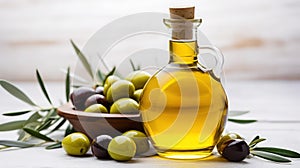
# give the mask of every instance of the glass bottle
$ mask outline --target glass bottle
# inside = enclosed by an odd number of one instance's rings
[[[172,30],[172,37],[169,42],[169,51],[170,57],[169,64],[162,68],[152,76],[145,86],[140,101],[140,110],[145,130],[149,137],[158,154],[163,157],[177,159],[196,159],[209,156],[221,135],[225,125],[227,114],[228,103],[226,94],[218,77],[213,69],[208,69],[199,63],[197,58],[198,54],[199,47],[197,43],[197,29],[201,22],[201,19],[164,19],[165,25]],[[214,47],[207,46],[202,49],[214,49]],[[216,68],[222,68],[220,65]]]

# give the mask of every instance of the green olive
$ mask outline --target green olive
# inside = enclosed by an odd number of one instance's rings
[[[139,109],[139,104],[134,100],[130,98],[123,98],[121,99],[120,99],[113,103],[113,104],[110,109],[110,113],[113,114],[120,114],[118,113],[127,114],[138,114],[139,112],[138,107]]]
[[[107,96],[107,101],[111,103],[116,101],[117,100],[121,98],[127,98],[132,97],[135,90],[135,89],[134,85],[130,82],[126,80],[119,80],[112,84],[110,88],[108,89]]]
[[[226,146],[222,146],[225,144],[230,141],[237,139],[242,139],[243,141],[243,138],[239,135],[235,133],[229,133],[221,137],[217,144],[217,148],[219,153],[222,154],[223,148]]]
[[[62,146],[64,150],[65,150],[67,154],[76,156],[80,156],[86,154],[90,147],[90,142],[88,138],[85,134],[79,132],[75,132],[75,133],[70,134],[63,139],[62,142]]]
[[[111,140],[108,146],[108,152],[112,159],[119,161],[128,161],[132,159],[135,155],[136,151],[136,145],[132,139],[127,137],[128,136],[117,136]]]
[[[141,95],[143,91],[143,89],[139,89],[135,91],[133,97],[137,102],[139,102]]]
[[[126,136],[130,138],[135,142],[136,146],[136,155],[139,155],[144,153],[148,151],[150,147],[147,136],[143,133],[139,131],[135,130],[131,130],[129,131],[128,131],[122,134],[124,136]]]
[[[120,78],[114,75],[110,75],[112,76],[108,76],[106,80],[105,79],[103,94],[106,95],[107,95],[107,92],[111,85],[115,82],[119,80],[120,80]]]
[[[136,90],[137,89],[141,89],[143,88],[145,84],[151,76],[148,72],[142,71],[134,71],[130,73],[125,79],[132,82],[134,85]]]
[[[84,111],[87,112],[102,113],[108,113],[108,111],[106,107],[101,104],[94,104],[90,106],[85,109]]]

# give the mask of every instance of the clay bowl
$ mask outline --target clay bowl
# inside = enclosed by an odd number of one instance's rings
[[[104,134],[109,135],[113,137],[121,134],[129,130],[136,130],[144,132],[143,125],[141,121],[141,118],[139,114],[115,114],[95,113],[91,113],[80,111],[74,110],[74,109],[71,103],[67,103],[58,108],[58,114],[68,120],[73,126],[75,130],[83,133],[87,135],[91,140],[98,136]]]

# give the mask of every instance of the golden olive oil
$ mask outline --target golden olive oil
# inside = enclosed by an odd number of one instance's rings
[[[223,88],[219,80],[215,77],[211,71],[205,72],[201,71],[197,66],[197,60],[198,50],[196,41],[176,41],[170,40],[170,63],[151,77],[144,88],[140,103],[140,108],[145,130],[153,144],[159,155],[164,157],[178,159],[193,159],[202,158],[210,155],[220,136],[224,128],[227,114],[227,98]]]

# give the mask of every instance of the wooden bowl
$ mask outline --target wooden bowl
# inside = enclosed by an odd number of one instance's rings
[[[71,103],[67,103],[58,108],[58,114],[68,120],[73,126],[75,130],[83,133],[87,135],[91,140],[98,136],[104,134],[109,135],[113,137],[121,134],[129,130],[136,130],[144,132],[143,125],[141,118],[139,114],[113,114],[97,113],[93,113],[74,110],[74,109]]]

